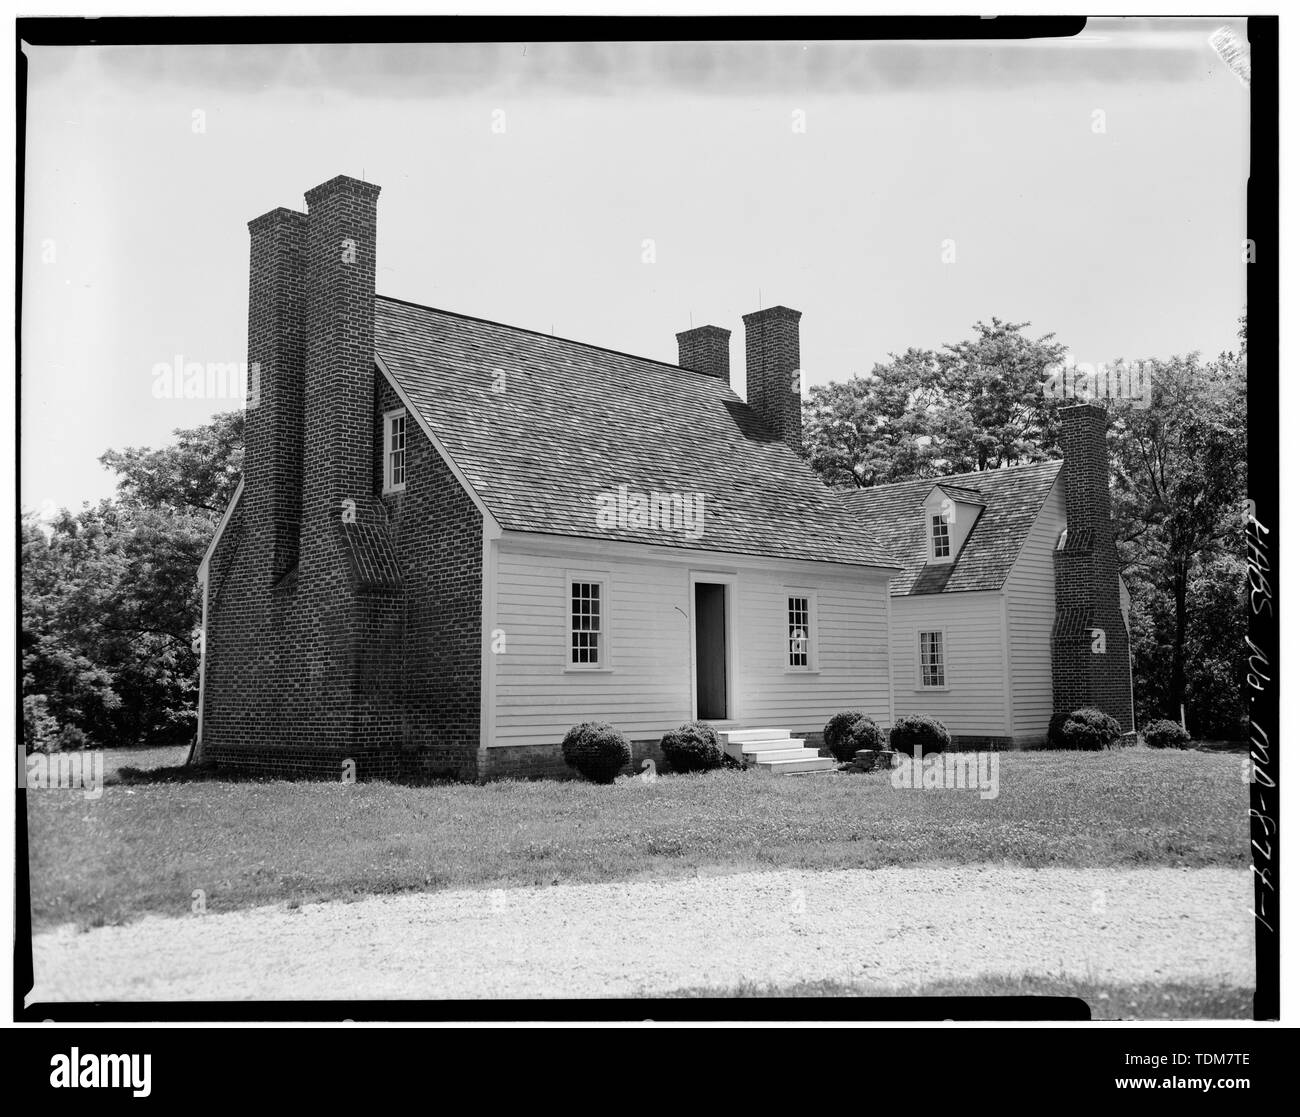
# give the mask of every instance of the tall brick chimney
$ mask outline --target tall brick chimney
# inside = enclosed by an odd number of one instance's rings
[[[311,717],[328,741],[362,755],[395,752],[401,743],[401,673],[402,579],[385,510],[377,493],[374,451],[375,368],[374,311],[378,186],[340,175],[305,193],[308,209],[305,254],[305,348],[303,486],[299,575],[296,593],[305,627],[303,655],[309,656],[314,680]]]
[[[732,331],[713,325],[704,325],[677,334],[680,367],[719,378],[725,383],[730,382],[729,342]]]
[[[801,418],[799,328],[801,312],[782,306],[776,306],[742,316],[746,332],[746,370],[747,402],[759,415],[771,432],[798,451],[802,441]]]
[[[1088,402],[1059,410],[1067,520],[1065,545],[1054,552],[1056,613],[1052,636],[1053,709],[1062,713],[1084,706],[1094,706],[1113,716],[1125,731],[1133,730],[1131,674],[1128,637],[1120,606],[1119,567],[1111,510],[1106,439],[1107,415],[1104,408]]]
[[[243,502],[248,510],[252,544],[250,559],[262,584],[274,584],[297,563],[302,495],[302,437],[304,358],[304,258],[307,216],[281,207],[249,222],[250,246],[248,337],[249,397],[246,410]]]
[[[339,175],[307,192],[307,245],[306,346],[304,519],[323,517],[338,522],[343,500],[358,502],[372,490],[372,449],[363,434],[371,428],[374,400],[374,292],[378,186]]]

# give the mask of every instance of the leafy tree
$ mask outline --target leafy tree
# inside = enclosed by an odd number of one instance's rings
[[[158,449],[133,448],[106,451],[98,460],[119,475],[118,492],[125,502],[172,512],[196,512],[217,519],[228,504],[238,483],[242,468],[244,432],[244,412],[240,410],[216,415],[212,422],[198,428],[177,430],[175,444]]]
[[[805,404],[804,435],[810,464],[831,486],[868,487],[932,474],[936,455],[932,434],[932,410],[941,404],[939,367],[935,354],[913,348],[883,364],[877,364],[869,374],[841,383],[813,387]]]
[[[1149,699],[1153,712],[1177,720],[1187,697],[1192,650],[1200,651],[1198,673],[1203,683],[1223,687],[1233,667],[1206,668],[1209,661],[1238,660],[1242,642],[1225,642],[1227,619],[1215,615],[1245,589],[1245,568],[1233,559],[1245,553],[1240,514],[1246,494],[1246,364],[1244,350],[1207,364],[1192,356],[1148,363],[1151,386],[1150,406],[1124,400],[1113,403],[1110,442],[1115,475],[1112,493],[1122,562],[1130,584],[1147,582],[1152,594],[1142,594],[1151,625]],[[1201,700],[1197,708],[1218,710],[1211,719],[1222,726],[1223,708]],[[1240,682],[1227,689],[1239,694]]]
[[[1004,322],[996,318],[975,324],[975,337],[944,347],[940,352],[912,349],[874,366],[868,375],[811,389],[805,409],[805,450],[810,464],[829,485],[866,487],[929,476],[940,476],[1032,462],[1057,455],[1056,401],[1043,393],[1049,367],[1062,361],[1066,351],[1050,334],[1034,339],[1022,333],[1029,324]]]
[[[70,730],[83,731],[94,745],[158,743],[188,740],[195,725],[198,657],[192,642],[202,609],[195,572],[238,477],[243,413],[217,416],[208,426],[177,432],[177,444],[158,450],[109,451],[100,460],[120,474],[117,497],[73,513],[65,510],[43,529],[33,514],[22,522],[22,653],[25,727],[29,747],[48,747],[52,733],[66,744]]]

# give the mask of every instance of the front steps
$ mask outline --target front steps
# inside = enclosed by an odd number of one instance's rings
[[[768,728],[718,730],[718,740],[727,754],[747,767],[752,766],[767,774],[778,775],[794,775],[836,770],[837,765],[833,759],[821,757],[816,749],[804,747],[804,740],[791,738],[788,731]]]

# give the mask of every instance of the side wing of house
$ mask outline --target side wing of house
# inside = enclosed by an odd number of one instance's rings
[[[1052,648],[1051,642],[1055,611],[1055,580],[1053,555],[1062,531],[1066,528],[1066,505],[1063,480],[1058,479],[1049,493],[1008,576],[1005,587],[1012,715],[1012,734],[1016,747],[1028,747],[1044,743],[1053,709]]]
[[[507,532],[493,544],[490,595],[496,649],[489,662],[490,723],[481,767],[488,776],[564,768],[558,745],[571,725],[588,720],[609,721],[633,742],[635,759],[652,754],[662,733],[694,717],[719,723],[781,728],[818,745],[824,724],[834,712],[857,707],[887,726],[890,719],[887,570],[789,561]]]
[[[926,714],[944,723],[958,747],[1007,744],[1010,736],[1009,697],[1003,595],[997,590],[905,595],[892,598],[892,643],[895,717]]]

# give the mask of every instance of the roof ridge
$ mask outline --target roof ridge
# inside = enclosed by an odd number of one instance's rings
[[[708,376],[713,379],[721,378],[665,361],[572,338],[565,337],[482,317],[431,306],[376,293],[376,299],[467,321],[476,322],[555,341],[561,342],[640,361],[696,376]]]

